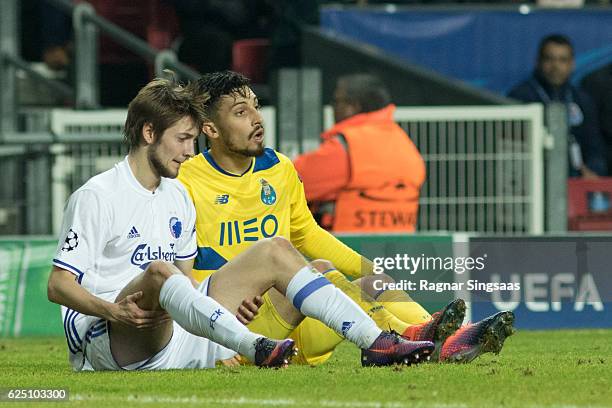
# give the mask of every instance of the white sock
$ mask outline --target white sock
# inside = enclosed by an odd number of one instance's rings
[[[288,284],[286,295],[302,314],[319,320],[361,348],[369,348],[382,331],[375,323],[361,308],[339,289],[329,282],[321,273],[316,273],[308,266],[298,271]]]
[[[236,351],[253,361],[255,360],[255,341],[262,336],[251,332],[248,328],[238,321],[235,316],[212,298],[203,294],[194,288],[187,277],[176,273],[166,280],[160,289],[159,303],[181,327],[193,334],[201,337],[205,337],[223,346]]]

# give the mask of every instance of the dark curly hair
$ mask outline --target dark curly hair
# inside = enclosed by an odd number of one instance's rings
[[[244,97],[248,97],[247,88],[250,87],[250,80],[242,74],[232,71],[227,70],[218,72],[204,74],[196,81],[192,82],[189,86],[197,94],[205,94],[209,97],[203,107],[204,112],[207,118],[212,119],[217,112],[219,102],[221,97],[229,95],[238,95]]]

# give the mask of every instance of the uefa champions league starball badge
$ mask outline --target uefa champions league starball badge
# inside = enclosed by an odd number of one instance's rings
[[[78,234],[72,229],[70,229],[61,248],[62,251],[68,252],[73,250],[77,248],[79,241]]]

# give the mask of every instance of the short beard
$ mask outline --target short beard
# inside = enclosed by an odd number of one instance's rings
[[[263,154],[265,146],[263,143],[259,147],[252,149],[247,148],[243,149],[238,148],[229,140],[226,141],[224,138],[221,138],[221,142],[225,145],[225,147],[229,152],[246,157],[257,157]]]
[[[231,145],[226,146],[229,151],[235,154],[238,154],[247,157],[257,157],[263,154],[265,146],[262,144],[261,146],[254,149],[238,149]]]
[[[169,169],[165,167],[159,158],[157,154],[157,150],[158,144],[156,143],[149,148],[148,154],[148,158],[151,165],[156,174],[161,177],[170,178],[177,178],[177,173],[171,173]]]

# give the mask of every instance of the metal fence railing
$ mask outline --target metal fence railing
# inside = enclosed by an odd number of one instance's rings
[[[397,108],[396,120],[406,130],[419,149],[426,163],[427,179],[421,193],[418,231],[423,232],[446,231],[510,234],[543,232],[543,142],[545,131],[542,122],[542,109],[540,105],[476,107]],[[92,176],[109,168],[127,153],[121,142],[121,131],[126,115],[126,110],[78,111],[58,109],[46,113],[34,112],[29,143],[2,146],[0,153],[3,157],[1,169],[15,181],[0,192],[0,233],[26,234],[48,234],[58,231],[64,205],[69,195]],[[266,124],[267,145],[276,147],[275,108],[267,107],[262,110]],[[43,116],[49,120],[48,126],[55,137],[49,142],[39,133]],[[331,122],[331,111],[326,108],[324,116],[328,127]],[[317,135],[313,136],[304,146],[315,147]]]
[[[39,84],[43,84],[57,94],[62,95],[81,109],[99,109],[98,50],[98,34],[103,34],[153,65],[156,76],[163,76],[166,68],[173,70],[177,76],[185,80],[197,79],[200,74],[188,66],[178,61],[176,54],[171,49],[157,50],[142,39],[98,15],[90,4],[85,1],[75,3],[69,0],[44,0],[72,18],[74,33],[75,84],[73,88],[59,81],[48,78],[33,69],[19,54],[18,12],[19,5],[17,0],[3,0],[0,16],[0,89],[0,141],[7,141],[18,136],[13,135],[18,131],[17,114],[18,107],[17,98],[16,75],[18,69]]]
[[[116,163],[122,160],[127,153],[127,147],[119,141],[99,142],[95,142],[55,144],[50,152],[53,158],[52,164],[51,218],[52,231],[56,233],[60,229],[64,207],[69,195],[93,176],[109,169]]]
[[[122,109],[81,111],[68,109],[31,109],[21,111],[20,115],[27,131],[21,133],[20,138],[0,145],[0,171],[8,180],[0,190],[0,235],[35,234],[54,234],[59,230],[64,207],[69,195],[91,177],[110,168],[127,154],[127,149],[123,144],[121,134],[128,110]],[[274,108],[264,107],[261,111],[266,124],[266,139],[270,146],[276,145],[275,112]]]
[[[419,107],[405,107],[396,109],[395,119],[408,133],[426,161],[427,179],[421,191],[418,232],[447,231],[512,234],[519,233],[542,233],[544,228],[543,143],[545,132],[542,119],[543,115],[541,104],[515,106]],[[331,111],[328,107],[325,114],[327,129],[333,121]]]

